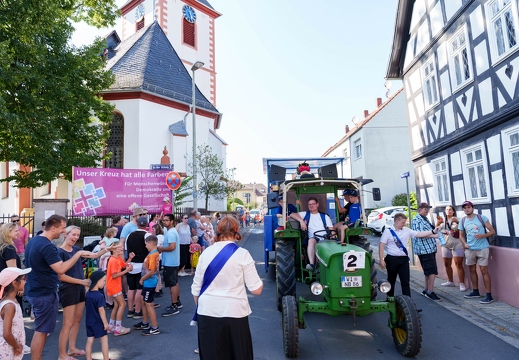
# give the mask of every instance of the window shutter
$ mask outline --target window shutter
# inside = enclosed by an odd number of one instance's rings
[[[144,16],[141,20],[136,23],[136,31],[137,31],[143,28],[144,26]]]
[[[191,23],[189,22],[185,19],[183,19],[183,42],[194,47],[195,45],[195,23]]]

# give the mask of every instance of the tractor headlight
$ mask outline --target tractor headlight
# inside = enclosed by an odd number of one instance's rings
[[[315,283],[312,283],[310,289],[312,293],[312,294],[317,295],[321,295],[323,291],[323,285],[317,282],[313,282]]]
[[[391,284],[386,280],[379,280],[377,284],[379,291],[385,294],[386,293],[388,293],[391,289]]]

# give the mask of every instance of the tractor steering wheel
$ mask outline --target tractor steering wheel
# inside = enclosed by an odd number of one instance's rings
[[[325,229],[323,230],[319,230],[314,232],[314,238],[319,241],[322,240],[337,240],[337,233],[335,230]]]

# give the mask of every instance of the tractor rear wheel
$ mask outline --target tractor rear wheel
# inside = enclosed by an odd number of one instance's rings
[[[276,243],[276,284],[277,306],[278,310],[282,311],[282,298],[287,295],[295,296],[296,285],[295,262],[293,241],[277,240]]]
[[[284,296],[282,299],[282,323],[283,339],[284,353],[286,357],[293,358],[298,356],[298,349],[299,342],[298,331],[298,315],[296,301],[294,296]]]
[[[372,256],[372,262],[370,268],[370,277],[372,285],[371,294],[371,300],[375,302],[377,295],[377,271],[375,268],[375,263]],[[358,237],[354,237],[350,238],[350,243],[353,245],[359,246],[372,255],[373,255],[373,251],[370,247],[370,242],[364,237],[360,236]]]
[[[401,295],[395,296],[396,312],[396,323],[392,329],[392,334],[395,346],[399,353],[405,356],[412,357],[418,354],[421,348],[422,334],[421,324],[416,307],[416,306],[409,296]]]

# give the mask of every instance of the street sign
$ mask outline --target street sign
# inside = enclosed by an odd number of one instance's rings
[[[151,164],[150,166],[150,170],[174,170],[174,164]]]
[[[401,174],[401,178],[406,178],[410,176],[410,172],[405,172]]]
[[[181,179],[180,175],[176,172],[169,172],[166,176],[166,184],[170,190],[176,190],[180,187],[181,183]]]

